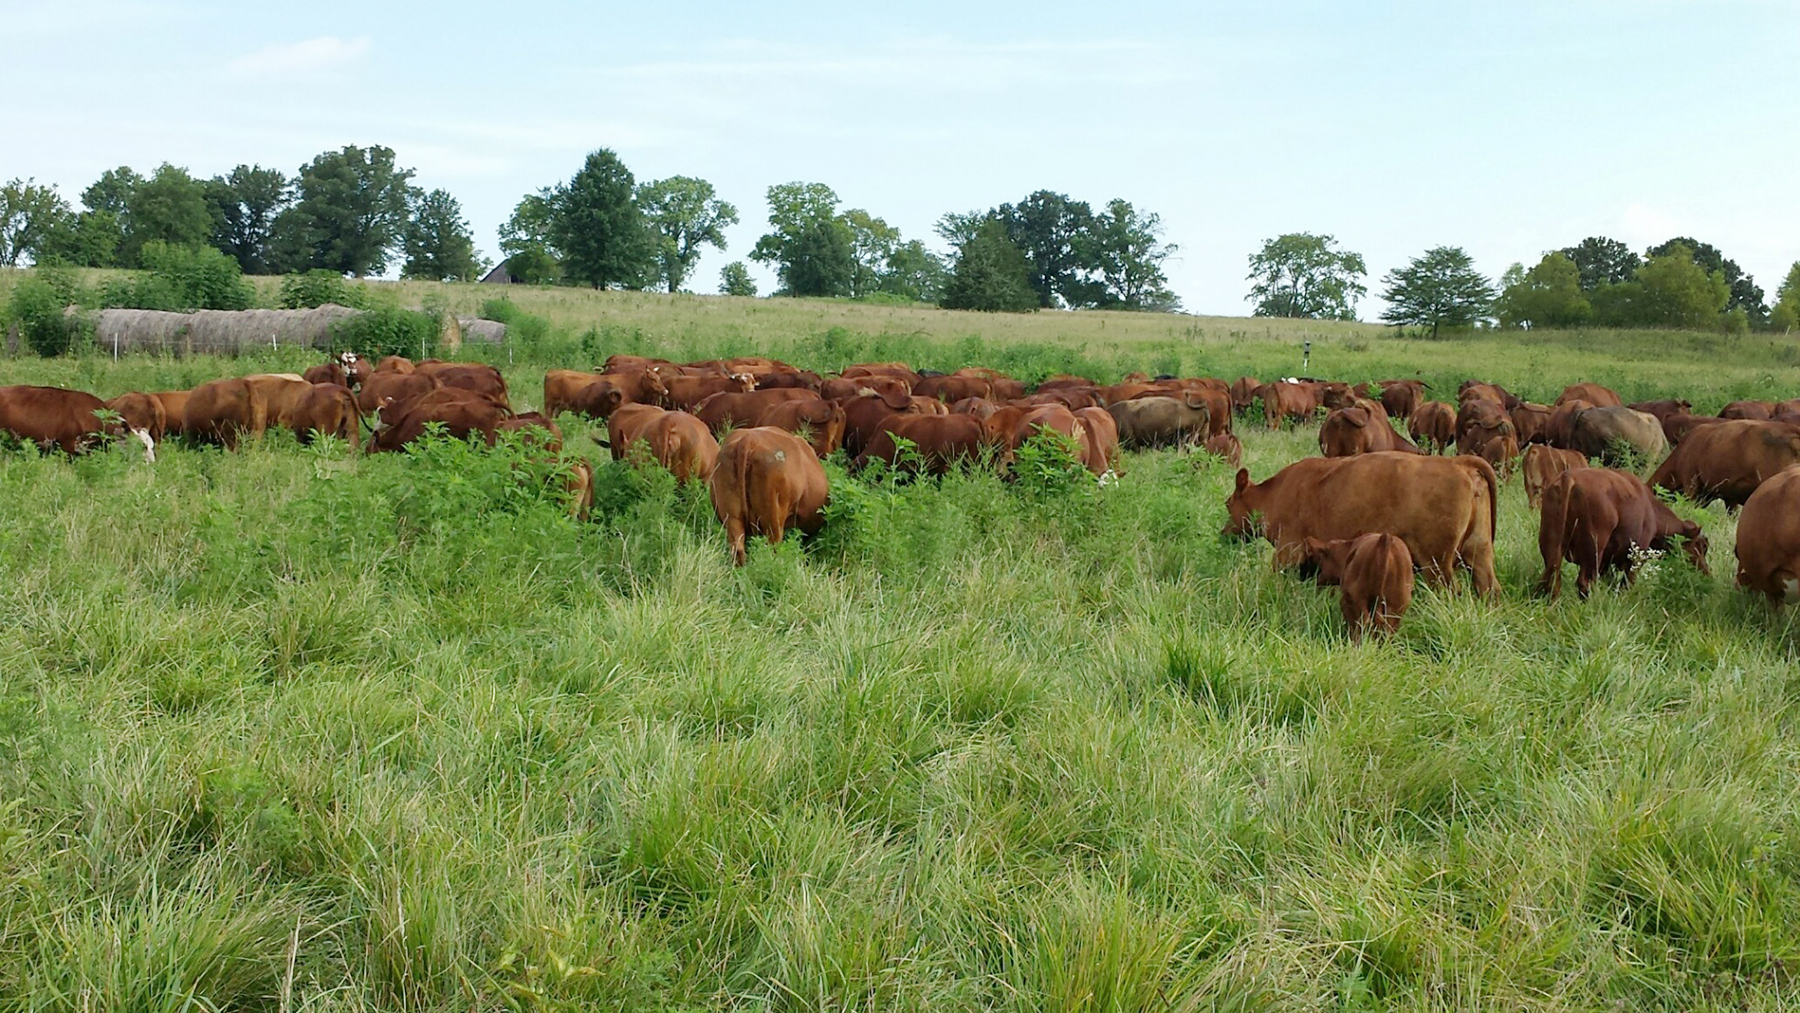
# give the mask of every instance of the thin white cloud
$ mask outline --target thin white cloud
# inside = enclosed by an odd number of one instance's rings
[[[357,60],[369,50],[371,43],[367,35],[346,39],[333,36],[322,36],[296,43],[272,46],[235,58],[225,68],[232,76],[249,78],[288,77],[304,75]]]

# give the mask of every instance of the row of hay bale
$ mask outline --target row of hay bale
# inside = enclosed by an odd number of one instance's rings
[[[198,354],[234,355],[258,348],[302,347],[325,349],[330,346],[333,327],[345,320],[358,316],[362,311],[332,303],[313,308],[286,310],[257,309],[237,311],[204,310],[187,313],[131,309],[103,309],[94,314],[96,344],[116,356],[138,351],[179,356]],[[507,326],[494,320],[445,316],[441,324],[440,347],[450,351],[467,341],[496,344],[504,342]]]

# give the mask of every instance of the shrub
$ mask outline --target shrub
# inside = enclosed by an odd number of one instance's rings
[[[361,286],[351,284],[339,273],[324,269],[314,269],[302,274],[287,275],[283,280],[279,301],[283,308],[294,309],[313,308],[328,303],[362,309],[368,306]]]
[[[8,317],[18,324],[22,336],[32,349],[47,357],[63,354],[79,342],[87,327],[81,320],[66,313],[66,308],[82,302],[82,293],[74,272],[66,268],[48,267],[39,269],[20,280],[14,289],[8,307]]]
[[[431,317],[421,312],[388,307],[369,310],[341,321],[332,327],[330,348],[334,352],[348,350],[376,358],[391,355],[425,358],[435,354],[438,342],[438,326]]]
[[[203,309],[238,310],[250,308],[255,302],[254,288],[243,278],[238,262],[215,248],[172,245],[159,241],[146,243],[140,254],[141,261],[147,269],[144,273],[114,280],[106,286],[102,299],[102,306],[180,312]]]

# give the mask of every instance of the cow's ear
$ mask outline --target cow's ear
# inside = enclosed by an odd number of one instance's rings
[[[1247,488],[1250,483],[1248,471],[1244,468],[1240,468],[1236,476],[1236,488],[1239,493]]]

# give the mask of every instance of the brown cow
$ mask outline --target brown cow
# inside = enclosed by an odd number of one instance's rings
[[[243,435],[260,436],[268,422],[268,406],[263,394],[245,378],[223,378],[198,385],[189,392],[183,410],[182,430],[192,440],[207,443],[216,443],[234,451]]]
[[[767,407],[751,425],[783,429],[807,439],[820,459],[828,457],[842,445],[847,418],[844,409],[835,402],[814,398],[810,400],[795,400],[776,403]]]
[[[1054,431],[1071,442],[1079,454],[1086,441],[1086,431],[1072,410],[1061,404],[1033,406],[1019,410],[1016,419],[1006,433],[996,433],[996,443],[1004,443],[1009,449],[1016,450],[1028,440],[1044,431]],[[999,413],[990,417],[990,423],[999,418]],[[994,426],[990,424],[990,432],[994,432]]]
[[[1427,387],[1421,380],[1389,379],[1358,384],[1351,390],[1356,397],[1377,400],[1391,419],[1409,419],[1415,409],[1425,400],[1424,393]]]
[[[1318,584],[1341,586],[1340,609],[1352,640],[1360,640],[1368,629],[1391,635],[1395,632],[1410,603],[1414,587],[1413,558],[1404,540],[1392,534],[1371,532],[1349,539],[1321,540],[1307,536],[1304,543],[1305,562],[1315,570]]]
[[[1549,441],[1549,426],[1553,411],[1549,406],[1527,402],[1523,402],[1509,412],[1509,416],[1514,425],[1517,439],[1522,448],[1534,444],[1547,445]]]
[[[1263,403],[1267,428],[1273,430],[1278,428],[1284,419],[1293,419],[1296,423],[1312,420],[1321,404],[1319,391],[1314,384],[1279,380],[1260,387],[1257,395]]]
[[[1751,591],[1763,593],[1775,608],[1800,599],[1800,468],[1790,467],[1768,478],[1748,497],[1738,520],[1735,550],[1738,563],[1735,583]]]
[[[311,395],[314,386],[295,374],[254,374],[243,378],[255,390],[263,405],[266,414],[261,425],[254,425],[254,434],[259,436],[270,425],[283,425],[282,419],[286,417]]]
[[[1478,456],[1487,461],[1504,478],[1510,478],[1514,460],[1518,457],[1519,448],[1514,427],[1504,409],[1490,401],[1478,398],[1463,400],[1457,419],[1457,454]]]
[[[1775,402],[1750,400],[1739,400],[1728,404],[1718,412],[1718,418],[1730,420],[1751,420],[1764,421],[1771,420],[1778,409]]]
[[[1633,403],[1624,407],[1650,414],[1657,418],[1659,422],[1673,416],[1691,413],[1691,403],[1684,399],[1667,399]]]
[[[774,388],[740,392],[722,392],[708,396],[695,407],[692,413],[716,433],[728,427],[745,428],[762,424],[758,420],[767,410],[780,403],[792,401],[816,401],[819,397],[811,391],[803,388]]]
[[[670,405],[667,384],[663,374],[655,370],[642,370],[619,372],[605,372],[595,375],[597,379],[609,383],[622,393],[621,404],[648,404],[666,408]]]
[[[1241,443],[1233,433],[1225,433],[1207,438],[1201,448],[1209,455],[1221,458],[1230,466],[1234,468],[1241,466],[1243,452]]]
[[[268,422],[291,429],[302,443],[310,443],[315,433],[326,435],[345,440],[353,451],[360,449],[361,418],[354,397],[346,386],[330,383],[311,384],[311,389],[297,397],[285,399],[279,409],[271,412]]]
[[[613,460],[626,460],[635,444],[644,438],[650,424],[667,411],[654,405],[627,404],[612,413],[607,420],[608,437],[607,441]]]
[[[994,397],[994,386],[991,380],[982,377],[949,375],[945,376],[929,376],[921,379],[911,388],[914,396],[933,397],[948,403],[970,397]]]
[[[408,358],[397,355],[388,355],[380,359],[375,365],[374,373],[394,373],[409,374],[414,372],[416,368],[413,362]]]
[[[1180,398],[1164,396],[1149,396],[1116,403],[1107,409],[1116,421],[1120,440],[1124,446],[1137,448],[1192,444],[1205,440],[1213,431],[1209,398],[1198,392],[1189,392]]]
[[[439,381],[433,376],[387,370],[377,370],[364,383],[356,396],[357,408],[365,415],[374,414],[389,405],[404,405],[439,387]]]
[[[1654,473],[1649,484],[1685,495],[1702,505],[1720,499],[1732,510],[1745,503],[1761,483],[1800,461],[1800,426],[1752,420],[1725,420],[1691,429]]]
[[[892,377],[860,377],[850,378],[838,377],[824,380],[819,387],[820,395],[829,400],[841,400],[859,396],[863,390],[870,390],[884,397],[898,398],[910,396],[912,386],[903,380]]]
[[[1470,571],[1476,593],[1486,596],[1495,593],[1494,545],[1497,478],[1487,461],[1471,457],[1439,458],[1392,452],[1379,452],[1344,458],[1307,458],[1288,466],[1260,484],[1250,482],[1247,470],[1239,469],[1235,489],[1227,501],[1229,521],[1222,534],[1246,540],[1261,533],[1275,545],[1274,563],[1279,567],[1299,563],[1305,537],[1324,539],[1352,538],[1371,531],[1391,533],[1405,541],[1415,560],[1431,582],[1448,587],[1458,563]]]
[[[1245,375],[1239,378],[1230,385],[1230,395],[1232,408],[1235,414],[1244,414],[1258,398],[1257,391],[1263,386],[1262,382],[1254,377]]]
[[[416,365],[416,372],[435,377],[444,386],[469,390],[503,405],[507,403],[508,392],[505,380],[498,369],[487,364],[427,361]]]
[[[889,414],[862,453],[853,460],[852,471],[862,471],[872,461],[879,460],[899,471],[921,471],[935,475],[944,475],[957,463],[975,463],[996,443],[984,421],[968,415],[925,415]],[[1003,466],[1010,457],[1001,441],[997,461]],[[913,451],[903,457],[899,440],[910,441]]]
[[[1525,451],[1522,468],[1528,505],[1535,508],[1540,504],[1543,488],[1565,471],[1589,467],[1588,459],[1577,451],[1555,448],[1540,444],[1534,444]]]
[[[301,377],[308,382],[316,384],[323,383],[334,384],[348,388],[349,384],[349,376],[341,364],[335,360],[313,365],[302,372]]]
[[[1421,453],[1417,447],[1394,430],[1381,406],[1375,402],[1364,401],[1350,407],[1335,409],[1327,415],[1320,428],[1319,443],[1324,457],[1343,457],[1377,451],[1397,451],[1409,453]]]
[[[1073,413],[1084,430],[1083,462],[1092,473],[1100,477],[1108,473],[1120,474],[1120,443],[1116,420],[1106,409],[1091,406],[1077,409]]]
[[[1695,428],[1724,421],[1716,416],[1683,414],[1673,414],[1662,419],[1663,430],[1671,446],[1679,444],[1685,436]]]
[[[823,380],[817,373],[799,370],[778,370],[756,374],[756,386],[758,390],[771,389],[804,389],[814,392],[819,392]]]
[[[649,421],[641,438],[648,444],[651,456],[672,473],[679,484],[710,479],[719,455],[719,444],[708,427],[694,415],[681,411],[667,411]]]
[[[1581,412],[1597,406],[1584,400],[1574,399],[1555,406],[1546,427],[1545,434],[1546,442],[1551,446],[1561,449],[1574,449],[1572,439],[1574,418]]]
[[[166,422],[166,432],[173,432],[183,436],[191,435],[185,427],[184,421],[185,409],[191,391],[169,391],[151,392],[148,396],[160,405]]]
[[[625,401],[625,394],[613,383],[594,373],[573,370],[554,369],[545,371],[542,413],[552,417],[565,411],[591,418],[604,420]]]
[[[501,423],[512,416],[511,410],[493,400],[467,388],[440,388],[412,402],[392,423],[382,423],[366,447],[369,453],[398,450],[423,435],[428,424],[441,423],[449,437],[461,440],[479,432],[487,446],[493,446]]]
[[[829,498],[829,486],[825,471],[809,446],[791,433],[774,428],[756,427],[733,431],[722,444],[710,484],[711,498],[726,535],[736,565],[745,564],[747,534],[764,534],[771,543],[780,543],[790,522],[808,536],[816,532],[823,523],[823,509]]]
[[[1615,391],[1596,383],[1584,382],[1567,386],[1553,403],[1553,407],[1572,401],[1584,401],[1595,407],[1623,407],[1623,401]]]
[[[668,393],[668,401],[671,407],[691,412],[702,401],[711,395],[724,392],[745,393],[755,390],[755,377],[748,373],[681,376],[668,378],[665,382]]]
[[[922,414],[927,410],[924,403],[914,401],[910,395],[894,393],[881,394],[872,391],[858,396],[837,401],[845,411],[846,419],[843,447],[852,457],[859,455],[867,444],[874,438],[882,423],[888,416],[896,413],[914,415]],[[942,405],[934,400],[926,399],[929,403]]]
[[[1669,446],[1661,424],[1654,416],[1627,408],[1601,406],[1577,412],[1570,423],[1570,448],[1614,467],[1623,464],[1627,456],[1634,454],[1646,462],[1659,461]]]
[[[1409,434],[1423,452],[1443,452],[1456,441],[1456,410],[1446,402],[1428,401],[1416,408],[1408,424]]]
[[[1709,573],[1706,562],[1707,542],[1698,524],[1678,518],[1636,475],[1608,469],[1584,468],[1564,472],[1544,488],[1538,545],[1546,568],[1537,589],[1554,599],[1560,593],[1562,564],[1565,556],[1578,565],[1577,591],[1585,599],[1594,580],[1606,571],[1618,571],[1630,583],[1643,550],[1668,551],[1674,537],[1683,537],[1689,558],[1702,573]]]
[[[86,392],[46,386],[17,385],[0,388],[0,431],[7,432],[46,451],[54,447],[69,455],[86,452],[108,436],[121,436],[127,431],[124,425],[103,422],[96,413],[108,408],[98,397]],[[145,430],[134,428],[129,431],[145,446],[147,460],[154,462],[153,442]]]
[[[168,417],[163,402],[154,395],[138,392],[129,392],[105,401],[105,407],[119,414],[125,426],[134,433],[141,431],[148,434],[153,444],[163,441],[168,428]]]

